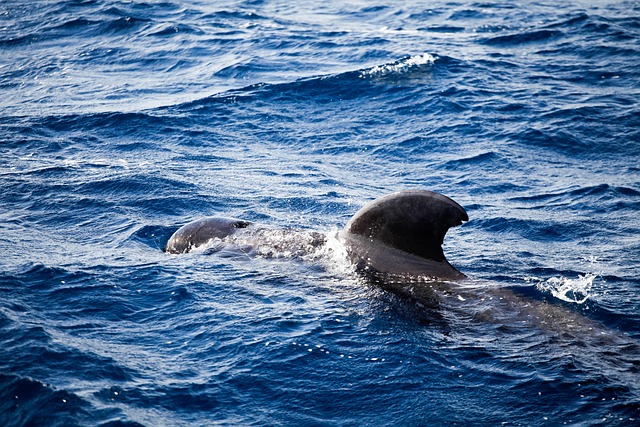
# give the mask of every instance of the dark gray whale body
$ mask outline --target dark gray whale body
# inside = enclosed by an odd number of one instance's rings
[[[165,247],[166,252],[178,254],[188,252],[208,243],[214,239],[222,239],[233,234],[239,229],[246,228],[252,224],[249,222],[236,219],[213,217],[207,217],[189,223],[183,226],[172,235],[168,241]]]
[[[461,206],[446,196],[426,190],[408,190],[397,192],[380,198],[368,204],[355,214],[338,236],[359,271],[377,280],[391,279],[401,277],[425,277],[448,280],[458,280],[466,277],[447,262],[442,249],[443,239],[449,228],[468,220],[468,215]],[[185,253],[216,239],[225,239],[243,229],[249,230],[258,227],[247,221],[224,218],[203,218],[184,225],[173,234],[167,243],[165,251],[172,253]],[[326,238],[318,233],[312,233],[317,236],[312,240],[315,245],[325,244]]]

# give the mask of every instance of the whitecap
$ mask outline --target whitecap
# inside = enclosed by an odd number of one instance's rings
[[[563,277],[552,277],[535,285],[539,291],[551,293],[555,297],[564,301],[573,303],[582,304],[588,300],[592,295],[592,290],[594,279],[598,276],[595,274],[580,275],[574,279]]]
[[[372,67],[372,68],[361,71],[360,77],[364,78],[371,77],[382,77],[391,74],[404,74],[424,66],[429,66],[433,65],[437,58],[429,53],[425,53],[420,55],[413,55],[390,64],[386,64]]]

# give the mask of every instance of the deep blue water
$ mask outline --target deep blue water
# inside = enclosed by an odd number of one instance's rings
[[[284,1],[2,1],[0,11],[0,425],[487,425],[638,425],[640,421],[640,5],[637,1],[565,2],[515,1],[288,2]],[[280,240],[248,254],[230,249],[171,256],[161,251],[169,236],[183,223],[207,215],[239,217],[277,229],[291,228],[335,234],[363,204],[385,194],[416,187],[445,193],[466,208],[471,221],[450,231],[444,243],[447,258],[471,279],[441,292],[441,306],[434,310],[383,290],[356,275],[336,240],[305,256],[288,252]]]

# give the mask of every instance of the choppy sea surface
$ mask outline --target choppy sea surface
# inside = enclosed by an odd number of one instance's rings
[[[0,2],[0,422],[2,426],[369,425],[627,426],[640,424],[640,4],[636,1],[319,1],[4,1]],[[470,278],[443,287],[437,309],[386,291],[356,274],[334,235],[364,203],[394,191],[418,188],[444,193],[466,208],[471,221],[449,231],[443,248],[450,262]],[[299,252],[285,230],[253,251],[215,248],[177,256],[162,252],[168,237],[184,223],[203,216],[237,217],[276,229],[327,233],[329,242],[316,250]]]

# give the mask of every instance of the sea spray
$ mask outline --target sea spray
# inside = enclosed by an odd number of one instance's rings
[[[545,281],[541,281],[536,284],[536,288],[540,291],[550,293],[555,297],[564,301],[580,304],[585,303],[589,298],[593,296],[592,291],[593,283],[597,275],[592,273],[589,273],[584,275],[580,275],[574,279],[563,277],[551,277]]]

